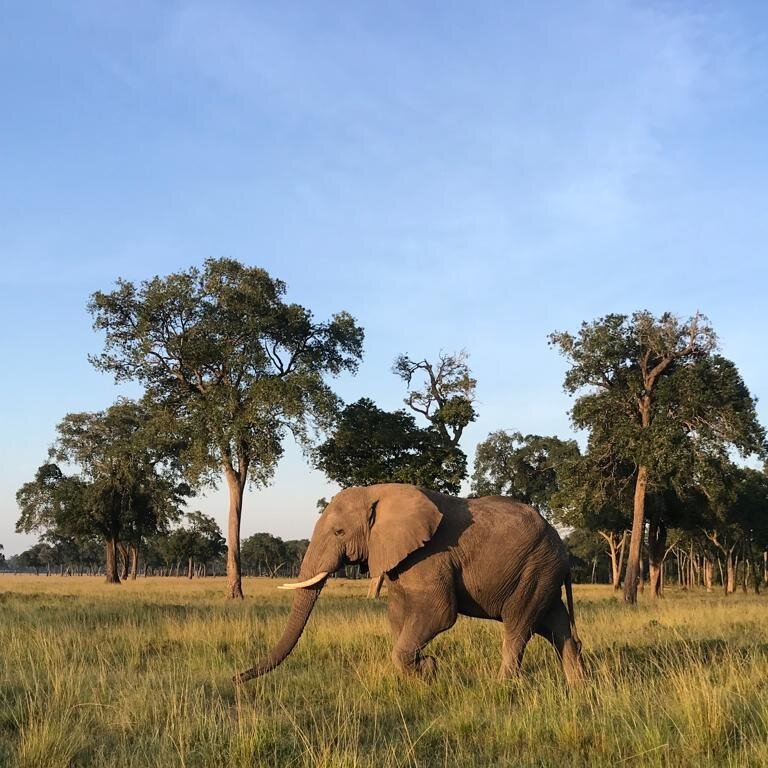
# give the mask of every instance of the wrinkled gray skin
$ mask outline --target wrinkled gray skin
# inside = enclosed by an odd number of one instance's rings
[[[305,581],[323,571],[332,573],[344,564],[367,563],[373,579],[383,574],[388,590],[388,615],[393,641],[392,661],[401,672],[429,675],[435,670],[435,660],[420,653],[429,640],[454,625],[458,614],[500,621],[503,625],[501,677],[518,674],[528,639],[536,632],[551,642],[561,660],[567,682],[575,682],[583,676],[579,639],[575,630],[567,552],[556,531],[533,508],[505,497],[458,499],[400,483],[349,488],[336,495],[318,520],[300,570],[299,581]],[[297,643],[326,579],[315,585],[297,590],[284,634],[267,657],[235,679],[238,683],[266,673],[281,663]],[[565,584],[570,612],[561,601],[561,587]]]

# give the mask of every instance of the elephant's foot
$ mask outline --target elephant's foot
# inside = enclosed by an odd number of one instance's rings
[[[583,682],[586,676],[580,650],[579,644],[569,637],[565,642],[562,654],[562,663],[567,682],[571,686],[576,686]]]
[[[422,656],[417,652],[404,653],[395,648],[392,655],[392,659],[400,673],[407,676],[416,676],[428,679],[434,676],[437,666],[436,660],[430,656]]]
[[[415,671],[419,676],[425,679],[430,679],[434,677],[437,669],[437,663],[434,657],[430,656],[422,656],[418,661]]]

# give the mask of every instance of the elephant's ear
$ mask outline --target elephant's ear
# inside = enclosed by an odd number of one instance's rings
[[[418,488],[411,485],[387,484],[370,488],[372,505],[368,563],[371,577],[375,578],[395,567],[410,554],[421,547],[432,538],[442,519],[442,514],[436,505]]]

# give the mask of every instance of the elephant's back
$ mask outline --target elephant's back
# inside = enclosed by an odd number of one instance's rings
[[[477,528],[479,532],[491,528],[496,534],[511,537],[518,542],[538,540],[547,533],[549,529],[554,530],[546,520],[531,506],[508,497],[500,496],[489,496],[468,500],[468,507],[472,521],[472,527]]]
[[[485,497],[467,500],[465,521],[457,538],[454,553],[456,558],[459,599],[467,607],[459,609],[463,613],[490,618],[499,618],[502,607],[509,597],[519,592],[522,600],[535,582],[549,583],[558,595],[559,588],[569,569],[567,551],[556,530],[533,507],[506,497]]]
[[[531,506],[506,496],[489,496],[467,499],[452,497],[428,491],[428,495],[437,503],[443,515],[443,520],[434,539],[438,547],[452,550],[463,556],[473,558],[479,556],[494,559],[494,555],[516,564],[536,549],[542,557],[568,563],[567,551],[556,530]]]

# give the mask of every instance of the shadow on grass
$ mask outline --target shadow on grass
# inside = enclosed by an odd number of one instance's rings
[[[618,675],[636,677],[653,677],[661,673],[680,669],[681,663],[687,667],[698,666],[706,668],[720,668],[723,664],[733,662],[740,663],[758,658],[763,659],[768,658],[768,643],[764,642],[739,645],[721,638],[705,638],[694,640],[661,640],[656,644],[650,643],[643,645],[620,644],[616,643],[593,651],[586,651],[584,655],[588,670],[588,674],[613,668]]]

